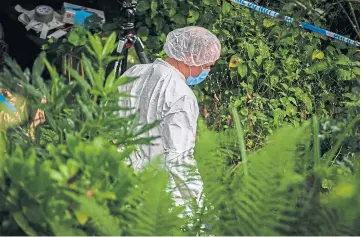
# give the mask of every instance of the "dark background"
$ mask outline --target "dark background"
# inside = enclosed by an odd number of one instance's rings
[[[53,7],[54,10],[59,12],[61,8],[64,1],[58,0],[0,0],[0,21],[3,26],[5,35],[5,40],[9,47],[9,53],[11,57],[16,59],[23,69],[26,67],[31,67],[35,58],[40,52],[40,45],[32,39],[27,36],[34,35],[32,30],[27,32],[24,25],[20,22],[17,19],[20,14],[16,12],[14,8],[17,4],[21,5],[24,9],[30,10],[34,9],[37,5],[47,5]],[[71,0],[67,2],[88,7],[93,8],[99,9],[98,5],[98,1],[84,0]],[[116,0],[113,1],[116,3]]]

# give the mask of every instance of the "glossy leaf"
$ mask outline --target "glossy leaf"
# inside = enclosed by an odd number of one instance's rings
[[[263,26],[267,28],[269,28],[275,25],[277,23],[273,20],[268,18],[265,18],[263,21]]]
[[[242,78],[246,76],[248,72],[248,68],[246,64],[243,63],[239,65],[238,68],[238,72],[239,74]]]

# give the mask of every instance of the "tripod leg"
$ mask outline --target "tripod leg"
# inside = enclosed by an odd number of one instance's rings
[[[124,56],[122,60],[121,68],[121,72],[120,75],[124,75],[122,74],[126,71],[127,67],[128,53],[128,48],[124,48],[123,52],[123,56]]]
[[[150,63],[150,61],[147,56],[144,50],[144,46],[140,38],[138,37],[136,37],[136,39],[134,43],[134,46],[138,57],[141,64],[146,64]]]
[[[126,47],[126,39],[121,37],[118,43],[117,52],[118,53],[123,56],[122,59],[119,60],[112,63],[111,66],[112,70],[114,70],[115,76],[118,77],[122,75],[125,71],[124,68],[126,68],[126,63],[128,51]],[[124,62],[125,60],[125,64],[124,66]]]

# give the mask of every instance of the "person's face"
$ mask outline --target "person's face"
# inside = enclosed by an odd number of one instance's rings
[[[190,76],[195,77],[197,77],[202,71],[206,69],[207,70],[211,68],[215,63],[216,62],[211,62],[213,63],[209,63],[201,66],[190,66],[189,68],[189,72]]]

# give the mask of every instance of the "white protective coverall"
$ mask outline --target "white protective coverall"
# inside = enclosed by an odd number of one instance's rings
[[[131,166],[137,170],[141,170],[152,159],[164,154],[163,160],[166,166],[172,174],[171,187],[176,204],[184,204],[189,195],[193,198],[199,200],[202,189],[202,182],[198,172],[192,169],[196,168],[196,162],[193,157],[193,151],[195,143],[197,120],[199,113],[197,101],[194,94],[186,82],[184,77],[177,69],[161,59],[156,59],[154,63],[138,65],[132,67],[123,74],[125,76],[138,77],[135,81],[120,88],[121,92],[129,92],[134,97],[120,100],[121,107],[136,108],[132,111],[122,111],[121,116],[129,115],[137,110],[140,114],[140,122],[145,124],[157,121],[161,121],[159,126],[142,135],[146,137],[157,136],[161,137],[156,139],[153,146],[144,145],[139,147],[137,152],[133,153],[130,162]],[[182,182],[180,189],[175,187],[175,176]],[[186,193],[185,188],[186,184],[190,193]]]
[[[199,113],[196,97],[186,82],[187,80],[179,70],[162,59],[156,59],[153,63],[136,65],[126,71],[123,75],[138,78],[134,81],[119,88],[120,92],[128,92],[133,97],[120,99],[120,106],[135,109],[120,112],[120,116],[125,116],[139,112],[140,116],[140,123],[147,124],[160,120],[160,125],[141,136],[146,137],[160,137],[154,141],[152,146],[146,145],[140,146],[136,152],[132,154],[129,163],[135,170],[140,170],[153,159],[160,156],[163,163],[171,175],[169,188],[177,205],[186,205],[185,215],[192,213],[187,202],[195,199],[201,205],[200,200],[203,188],[202,180],[198,172],[193,154],[195,144],[197,120]],[[189,65],[198,67],[217,60],[220,55],[220,42],[213,34],[204,28],[192,26],[175,30],[169,33],[164,48],[168,56]]]

